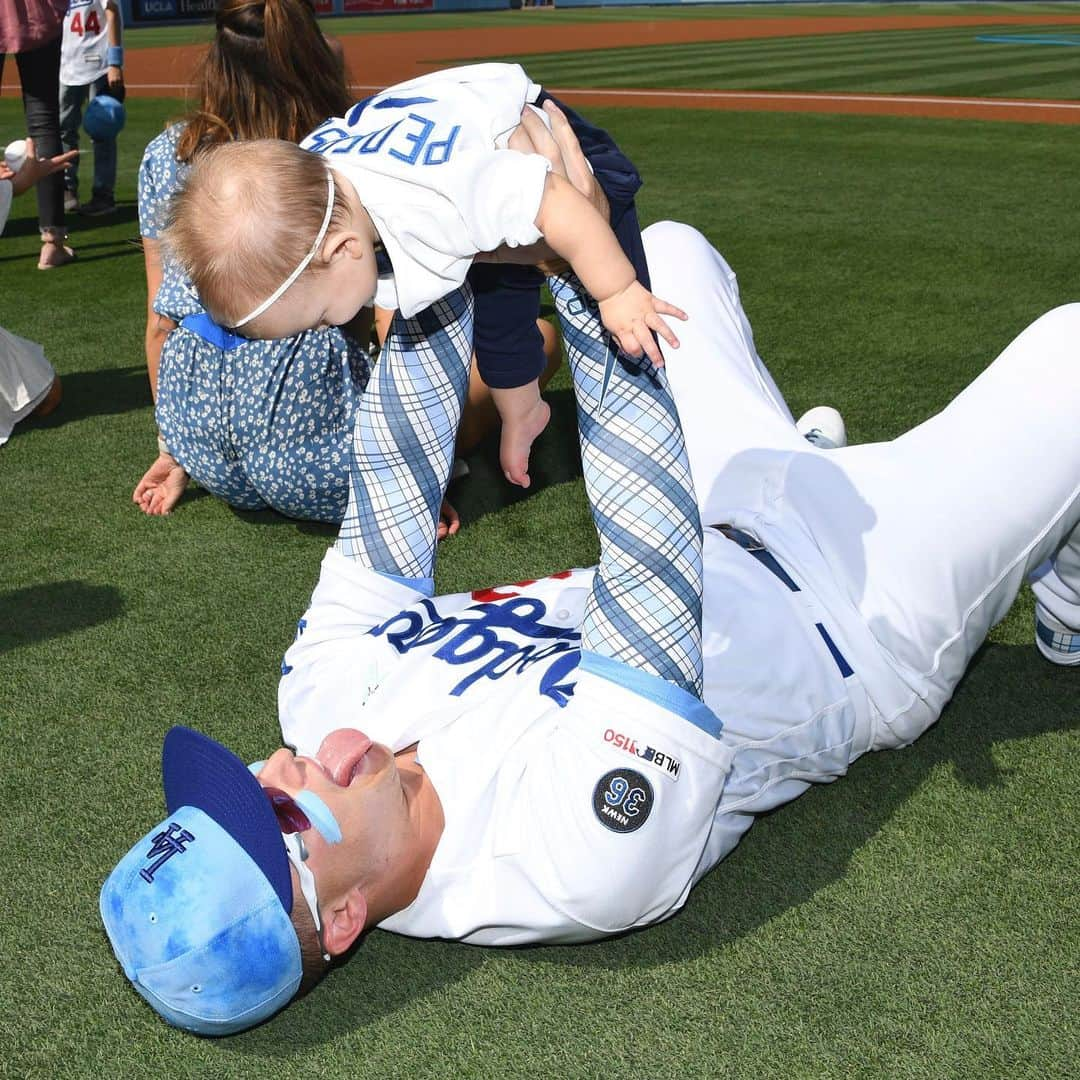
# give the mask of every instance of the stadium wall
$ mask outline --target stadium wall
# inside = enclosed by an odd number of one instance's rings
[[[510,0],[315,0],[316,11],[321,15],[358,15],[441,11],[504,10],[512,6]],[[201,22],[210,19],[217,5],[217,0],[120,0],[125,26],[138,26]],[[675,2],[675,0],[661,0],[661,2]]]
[[[522,0],[315,0],[316,11],[322,15],[347,15],[495,10],[522,7]],[[207,21],[216,8],[216,0],[120,0],[126,26],[138,26]],[[744,3],[748,0],[554,0],[556,7],[611,7],[724,4]],[[756,4],[790,3],[794,0],[750,0]]]

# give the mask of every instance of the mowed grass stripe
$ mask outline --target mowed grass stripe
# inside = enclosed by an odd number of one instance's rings
[[[619,67],[627,54],[633,54],[652,72],[670,65],[672,58],[713,58],[721,54],[730,68],[768,64],[804,63],[826,66],[855,57],[861,58],[870,55],[949,55],[957,50],[957,42],[940,32],[927,33],[834,35],[823,38],[798,37],[761,39],[737,42],[719,42],[711,41],[682,45],[640,46],[589,52],[557,52],[543,55],[545,64],[550,62],[571,73],[576,69]],[[902,38],[907,48],[903,50],[897,48],[897,38]],[[533,59],[527,59],[530,69],[536,65]]]
[[[1038,85],[1041,80],[1056,79],[1076,70],[1079,58],[1061,58],[1057,62],[1037,55],[1026,60],[1019,58],[1005,66],[993,66],[988,72],[988,64],[981,57],[958,61],[914,64],[908,59],[883,59],[850,66],[844,71],[818,74],[808,77],[797,75],[790,78],[781,75],[776,78],[776,85],[808,88],[811,82],[816,90],[849,90],[856,81],[864,91],[942,92],[942,88],[949,87],[976,96],[1007,96],[1018,77],[1025,85]]]
[[[1007,54],[1020,50],[1042,53],[1063,52],[1066,46],[995,46],[977,41],[978,36],[989,31],[1000,31],[1000,27],[977,27],[961,30],[900,31],[857,33],[816,37],[790,37],[746,40],[737,42],[707,41],[696,44],[646,45],[602,51],[609,55],[640,51],[662,63],[665,55],[703,53],[721,51],[734,62],[789,62],[792,57],[812,56],[827,64],[852,57],[902,55],[948,55],[959,52],[973,52],[984,58],[989,49],[998,49]],[[545,55],[568,65],[585,62],[585,57],[599,53],[552,52]],[[1069,34],[1069,27],[1046,29],[1050,35]],[[1034,34],[1043,28],[1022,27],[1017,30],[1023,34]],[[1080,28],[1072,27],[1071,35],[1080,37]]]
[[[1058,65],[1053,68],[1043,65],[1032,64],[1025,67],[1012,67],[1008,74],[998,74],[983,80],[958,82],[942,81],[938,93],[949,95],[962,93],[990,97],[1035,97],[1053,99],[1080,99],[1080,65],[1075,63],[1071,66]]]
[[[1071,55],[1068,49],[1017,48],[996,62],[995,58],[982,51],[990,46],[978,46],[976,50],[955,53],[951,58],[928,55],[921,57],[883,55],[840,69],[836,66],[812,78],[814,88],[824,90],[860,89],[881,92],[963,93],[974,96],[1009,96],[1019,85],[1042,91],[1046,84],[1059,83],[1073,74],[1074,80],[1068,96],[1077,98],[1080,87],[1074,79],[1080,67],[1080,55]],[[781,74],[776,79],[777,86],[799,85],[808,89],[808,83],[787,78]]]
[[[993,46],[976,42],[974,36],[928,35],[905,35],[906,47],[897,50],[888,39],[893,35],[871,35],[860,50],[830,37],[827,45],[818,39],[785,39],[780,49],[775,38],[767,44],[704,43],[686,46],[640,47],[579,53],[548,54],[529,58],[530,74],[550,86],[673,87],[725,89],[785,89],[859,92],[944,93],[977,96],[1011,96],[1021,89],[1034,96],[1077,98],[1080,94],[1080,57],[1064,46],[1001,46],[1008,53],[990,56]]]
[[[809,53],[790,49],[750,51],[737,55],[720,45],[702,45],[670,48],[660,58],[637,56],[634,70],[645,72],[653,86],[662,80],[670,85],[679,85],[689,70],[691,78],[713,77],[712,72],[721,72],[724,79],[731,82],[741,79],[829,78],[839,70],[842,77],[880,69],[885,65],[911,71],[936,59],[949,71],[955,66],[955,50],[948,48],[931,49],[919,43],[906,50],[882,49],[874,51],[863,49],[814,50]],[[624,60],[614,57],[591,66],[597,77],[603,73],[618,78],[625,64]],[[574,72],[572,63],[560,69],[560,77],[572,78]],[[588,72],[591,65],[582,62],[577,70]],[[972,60],[971,64],[976,67],[983,62]],[[530,72],[536,66],[530,63]]]
[[[527,59],[528,69],[534,75],[543,74],[545,81],[619,78],[626,69],[632,68],[639,78],[644,74],[653,85],[676,73],[681,77],[689,71],[695,83],[703,79],[715,79],[717,71],[727,75],[755,74],[762,69],[773,70],[809,69],[834,70],[837,64],[852,60],[851,52],[824,52],[817,49],[809,50],[799,44],[777,47],[753,47],[737,50],[725,43],[709,43],[656,47],[637,47],[578,53],[547,54]],[[866,49],[854,54],[860,59],[866,56]],[[913,50],[911,55],[916,58],[921,50]]]

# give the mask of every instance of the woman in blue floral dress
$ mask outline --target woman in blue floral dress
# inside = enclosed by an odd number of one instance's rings
[[[148,145],[139,172],[139,212],[148,287],[147,358],[159,432],[159,457],[134,491],[134,500],[148,514],[165,514],[175,505],[191,477],[234,507],[250,510],[272,508],[296,518],[340,522],[347,500],[347,444],[357,403],[371,371],[365,332],[355,338],[335,327],[275,341],[246,341],[212,324],[180,269],[162,257],[159,238],[167,220],[169,200],[184,183],[192,156],[205,145],[234,138],[275,137],[295,140],[351,102],[340,54],[324,39],[307,0],[223,0],[216,13],[217,32],[201,67],[199,106],[185,122],[171,126]]]
[[[370,375],[369,327],[328,328],[274,341],[248,341],[217,326],[208,318],[193,288],[176,266],[162,256],[159,237],[167,222],[169,200],[184,183],[192,156],[205,145],[236,138],[274,137],[295,140],[351,104],[340,45],[323,38],[308,0],[221,0],[216,16],[217,33],[204,59],[199,80],[199,107],[182,123],[172,125],[148,144],[139,171],[139,213],[148,288],[146,355],[158,426],[158,457],[134,490],[133,499],[148,515],[169,514],[192,479],[239,510],[273,509],[294,518],[341,522],[348,497],[348,446],[357,404]],[[457,516],[446,503],[439,534],[457,531]]]

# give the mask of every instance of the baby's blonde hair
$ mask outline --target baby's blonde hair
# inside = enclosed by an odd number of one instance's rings
[[[309,252],[325,216],[328,193],[326,167],[322,158],[287,141],[264,139],[220,144],[199,152],[183,189],[173,200],[170,225],[163,236],[169,255],[178,261],[192,281],[208,314],[221,325],[231,327],[276,290]],[[347,213],[336,184],[331,226],[344,224]],[[325,264],[318,252],[301,277],[318,273]]]

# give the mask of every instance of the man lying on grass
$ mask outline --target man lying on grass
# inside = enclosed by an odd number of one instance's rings
[[[206,1035],[235,1033],[266,1019],[311,986],[371,928],[492,945],[587,941],[655,922],[678,912],[693,885],[733,848],[757,815],[841,774],[864,751],[907,745],[935,721],[988,629],[1006,613],[1025,577],[1035,575],[1040,650],[1060,664],[1080,659],[1080,368],[1070,353],[1080,329],[1080,304],[1056,310],[1033,324],[945,411],[895,442],[825,450],[804,440],[755,349],[731,269],[695,230],[666,222],[645,232],[652,280],[685,300],[690,320],[663,373],[601,346],[594,306],[571,276],[551,278],[577,394],[584,479],[601,545],[597,568],[455,596],[432,596],[437,514],[450,469],[464,385],[439,341],[469,328],[469,296],[459,292],[398,329],[357,418],[350,508],[283,665],[278,704],[285,748],[250,766],[202,734],[176,727],[165,738],[163,766],[167,816],[123,857],[101,890],[100,911],[119,962],[138,991],[168,1022]],[[392,397],[402,421],[389,430],[380,422]],[[968,523],[942,545],[941,520]],[[1026,393],[1031,384],[1055,386],[1054,395]],[[986,422],[1007,410],[1009,425]]]

